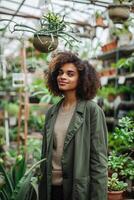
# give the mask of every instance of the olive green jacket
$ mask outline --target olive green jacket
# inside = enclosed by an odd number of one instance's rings
[[[100,107],[96,103],[92,101],[79,101],[77,105],[73,116],[68,129],[64,144],[63,154],[61,159],[63,174],[63,182],[64,200],[107,200],[107,131],[104,114]],[[50,108],[46,116],[45,128],[44,133],[43,139],[42,154],[42,158],[46,157],[47,161],[41,165],[42,177],[39,186],[39,200],[51,200],[51,189],[52,167],[51,163],[52,158],[53,140],[53,133],[54,125],[58,111],[61,101],[57,104]]]

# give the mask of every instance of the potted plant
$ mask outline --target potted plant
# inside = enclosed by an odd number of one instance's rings
[[[112,5],[111,3],[108,7],[108,13],[111,20],[115,23],[122,23],[128,19],[130,14],[130,7],[128,3],[130,1],[126,0],[114,0]]]
[[[17,119],[19,111],[19,105],[17,103],[13,103],[5,102],[5,109],[8,113],[9,118],[9,122],[10,126],[15,126],[17,123]]]
[[[111,35],[111,32],[109,28],[107,31],[107,35],[106,40],[103,46],[101,46],[101,50],[104,52],[112,51],[113,50],[117,48],[117,39]]]
[[[125,22],[121,25],[119,26],[121,27],[115,27],[115,26],[111,29],[111,33],[113,36],[114,37],[117,39],[118,47],[127,45],[131,42],[132,38],[132,34],[130,30],[129,29],[129,28],[132,24],[131,20]]]
[[[133,86],[131,87],[123,85],[119,87],[117,92],[120,97],[122,101],[130,101],[131,99],[131,94],[134,94],[134,87]],[[122,105],[121,107],[118,107],[118,109],[122,107],[123,109]]]
[[[60,97],[55,97],[51,94],[47,88],[45,83],[43,79],[37,78],[39,79],[37,79],[31,84],[29,88],[29,92],[31,93],[30,100],[34,99],[32,98],[36,98],[39,100],[38,104],[39,102],[42,103],[54,104],[59,101]]]
[[[108,160],[108,173],[110,177],[113,173],[117,172],[116,173],[123,179],[127,179],[132,180],[134,179],[134,170],[133,165],[134,167],[134,162],[133,158],[132,158],[127,154],[120,154],[114,151],[112,151],[109,153]],[[112,141],[113,143],[114,146],[114,141]]]
[[[70,34],[73,32],[69,24],[70,23],[65,22],[64,18],[66,17],[64,16],[62,17],[58,14],[51,11],[50,11],[46,13],[48,14],[43,15],[41,19],[40,20],[40,27],[37,29],[31,27],[23,24],[18,24],[15,22],[14,22],[15,24],[13,28],[12,32],[17,31],[26,31],[34,34],[34,37],[32,38],[33,46],[39,51],[47,53],[56,49],[58,45],[58,39],[59,37],[63,39],[65,42],[71,46],[73,41],[78,41],[78,40]],[[9,21],[11,20],[2,19],[1,21]]]
[[[104,98],[105,99],[107,99],[108,98],[109,94],[113,94],[115,97],[117,90],[115,87],[111,86],[104,86],[98,90],[98,96],[100,96]]]
[[[108,170],[111,174],[111,172],[113,173],[115,172],[119,174],[121,171],[122,169],[123,171],[124,167],[126,164],[128,160],[128,157],[125,155],[116,155],[118,154],[114,151],[110,152],[110,153],[108,157]]]
[[[134,122],[131,118],[127,117],[123,117],[122,119],[119,119],[118,126],[116,126],[114,131],[112,135],[112,141],[110,145],[112,149],[119,153],[128,153],[132,154],[133,153],[134,145],[133,140],[134,142]]]
[[[30,169],[26,170],[26,162],[22,155],[18,155],[15,163],[10,170],[8,170],[4,167],[2,163],[0,163],[0,199],[5,200],[29,200],[37,200],[38,198],[38,179],[36,174],[37,172],[37,168],[41,163],[45,162],[46,158],[43,159],[35,163]]]
[[[105,26],[103,19],[102,13],[98,11],[95,12],[96,26],[103,26],[101,27]]]
[[[130,57],[128,58],[123,58],[119,59],[116,63],[113,63],[113,66],[117,68],[118,74],[119,75],[125,75],[129,73],[132,73],[133,72],[134,64],[134,57]]]
[[[123,193],[126,189],[128,185],[128,184],[122,181],[119,181],[118,176],[118,174],[117,173],[113,173],[111,177],[108,177],[108,200],[123,200]]]

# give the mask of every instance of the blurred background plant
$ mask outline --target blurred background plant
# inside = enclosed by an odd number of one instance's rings
[[[59,97],[55,97],[51,94],[46,86],[45,81],[42,79],[39,78],[34,81],[33,82],[30,86],[29,88],[29,92],[31,93],[30,99],[32,97],[36,97],[38,98],[40,103],[42,102],[52,104],[54,104],[60,100],[60,98]]]
[[[110,147],[117,152],[126,152],[126,151],[130,152],[134,150],[134,122],[131,118],[127,117],[123,117],[122,119],[119,119],[119,123],[117,128],[116,126],[114,133],[112,135],[110,143]]]

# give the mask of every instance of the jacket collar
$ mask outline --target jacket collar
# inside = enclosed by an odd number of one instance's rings
[[[86,103],[86,101],[82,100],[78,100],[76,107],[76,110],[74,110],[78,113],[83,114],[85,105]],[[58,112],[60,106],[64,100],[64,98],[63,98],[52,108],[51,115],[52,116],[56,113]]]

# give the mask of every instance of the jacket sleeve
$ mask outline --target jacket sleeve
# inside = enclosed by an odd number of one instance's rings
[[[43,134],[42,144],[41,153],[41,159],[45,158],[46,156],[46,152],[47,144],[46,140],[47,134],[46,136],[47,130],[47,123],[48,123],[51,110],[51,107],[47,112],[45,116],[45,120]],[[41,165],[41,169],[44,168],[44,161]]]
[[[95,107],[93,111],[92,109],[91,118],[91,148],[90,167],[90,172],[91,178],[90,193],[91,197],[90,200],[107,200],[107,130],[105,118],[103,111],[96,105],[96,109]]]
[[[44,187],[44,183],[46,182],[46,161],[44,162],[42,162],[40,166],[40,176],[39,180],[38,187],[39,200],[42,200],[47,199],[46,194],[47,196],[46,187]],[[46,114],[44,127],[43,134],[42,146],[41,153],[41,159],[45,158],[46,156],[46,150],[47,146],[46,137],[47,127],[46,127],[48,122],[49,116],[49,111],[50,113],[49,109],[48,112]]]

